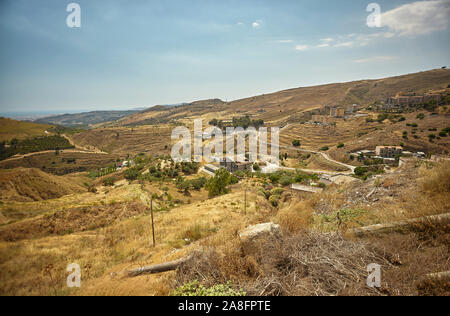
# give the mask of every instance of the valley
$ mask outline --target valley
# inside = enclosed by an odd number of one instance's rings
[[[14,155],[0,161],[0,295],[169,295],[199,284],[207,288],[229,284],[230,290],[252,296],[291,295],[450,295],[448,287],[437,285],[425,287],[416,283],[428,274],[449,271],[449,223],[422,221],[416,227],[359,237],[353,229],[449,213],[450,205],[450,103],[450,70],[439,69],[425,72],[377,80],[366,80],[292,89],[229,102],[213,99],[172,106],[156,106],[143,111],[104,117],[57,117],[40,124],[1,119],[0,139],[4,150],[35,137],[61,137],[71,148],[40,150]],[[205,129],[215,119],[227,125],[243,119],[263,122],[265,127],[280,127],[280,167],[267,173],[261,171],[267,166],[263,160],[251,163],[250,170],[203,172],[206,162],[175,162],[170,155],[175,141],[170,138],[174,127],[183,126],[193,131],[193,119],[202,119]],[[439,91],[443,100],[431,108],[402,109],[394,113],[380,111],[375,107],[391,97],[403,94],[425,94]],[[175,271],[131,277],[126,274],[132,269],[167,262],[187,258]],[[262,236],[260,241],[248,244],[241,234],[248,228],[265,222],[279,228],[280,232]],[[382,287],[369,289],[365,284],[367,265],[376,262],[383,267]],[[82,288],[68,288],[66,266],[72,263],[78,263],[82,270]],[[376,151],[383,147],[401,148],[401,155],[379,157]],[[335,106],[343,111],[358,104],[358,110],[335,116],[326,107]]]

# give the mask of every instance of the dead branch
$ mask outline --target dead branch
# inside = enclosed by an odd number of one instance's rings
[[[143,267],[137,269],[131,270],[127,272],[128,277],[136,277],[141,275],[161,273],[175,270],[182,264],[189,260],[189,256],[188,258],[182,258],[174,261]]]

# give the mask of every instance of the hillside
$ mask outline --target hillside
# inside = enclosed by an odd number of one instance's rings
[[[21,202],[38,201],[59,198],[65,195],[76,193],[80,193],[86,191],[84,187],[72,178],[50,175],[37,169],[33,169],[17,168],[19,169],[0,170],[0,199],[2,202],[9,201],[17,201]]]
[[[67,114],[48,117],[39,119],[34,122],[38,123],[42,123],[46,124],[59,125],[67,127],[87,127],[92,126],[97,124],[111,121],[115,121],[127,116],[137,113],[139,111],[95,111],[91,112],[72,114]]]
[[[141,112],[126,118],[119,123],[123,125],[152,125],[173,122],[190,123],[193,118],[202,118],[206,120],[214,118],[221,119],[230,119],[235,116],[241,116],[247,114],[259,119],[277,124],[291,120],[295,121],[300,112],[317,108],[327,105],[349,105],[353,104],[368,105],[377,101],[383,101],[387,98],[402,93],[423,93],[432,90],[439,90],[446,89],[450,84],[450,70],[444,69],[439,69],[383,79],[369,80],[361,80],[352,82],[328,84],[324,85],[291,89],[237,100],[227,103],[217,99],[199,101],[172,108],[164,107],[158,107]]]
[[[38,124],[29,122],[21,121],[5,118],[0,117],[0,142],[5,141],[9,141],[14,138],[21,139],[25,139],[27,138],[46,135],[45,131],[51,127],[50,125],[46,124]]]

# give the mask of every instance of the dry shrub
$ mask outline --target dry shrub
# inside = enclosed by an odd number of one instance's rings
[[[300,201],[289,207],[284,209],[280,210],[277,216],[277,222],[286,230],[291,233],[295,233],[303,230],[307,228],[311,223],[314,209],[308,201]]]
[[[445,161],[440,163],[439,163],[430,169],[423,165],[421,167],[419,171],[420,176],[422,177],[419,182],[423,191],[433,194],[444,193],[450,193],[450,161]]]
[[[382,280],[388,284],[390,295],[449,295],[449,289],[438,284],[422,283],[419,282],[424,276],[430,273],[436,273],[450,270],[450,230],[448,224],[444,225],[428,224],[424,223],[421,229],[409,234],[395,233],[385,235],[373,236],[368,240],[374,249],[387,253],[390,261],[399,265],[393,269],[383,270],[382,276]]]
[[[312,296],[351,295],[380,295],[381,293],[366,286],[367,272],[367,266],[372,263],[377,263],[385,266],[390,264],[382,255],[368,249],[365,244],[347,240],[339,235],[304,232],[291,236],[268,239],[261,243],[258,253],[252,256],[247,256],[241,251],[234,250],[231,246],[222,254],[214,250],[196,254],[177,271],[176,287],[196,279],[206,286],[232,281],[237,289],[242,288],[250,295],[261,296],[287,296],[294,295],[301,296],[308,295]]]

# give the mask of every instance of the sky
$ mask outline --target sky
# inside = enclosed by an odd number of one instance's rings
[[[377,10],[368,12],[367,7],[374,0],[188,0],[74,0],[79,4],[81,27],[68,28],[67,17],[72,13],[65,10],[72,1],[56,0],[0,0],[0,113],[13,112],[35,113],[42,112],[63,113],[96,110],[120,110],[217,98],[228,101],[297,87],[356,80],[381,78],[450,66],[450,0],[413,1],[391,0],[376,2],[380,12],[379,24],[368,26],[367,19]]]

